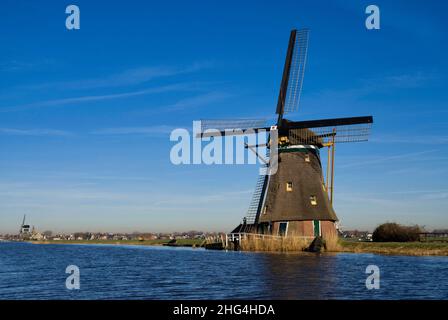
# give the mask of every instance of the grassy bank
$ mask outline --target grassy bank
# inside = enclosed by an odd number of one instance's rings
[[[448,242],[361,242],[355,241],[339,240],[336,245],[329,241],[326,242],[331,245],[327,246],[328,252],[371,253],[393,255],[434,256],[448,256]],[[275,240],[264,241],[254,238],[242,244],[242,249],[246,251],[301,251],[310,243],[299,240],[291,239],[280,241]],[[142,241],[134,240],[84,240],[32,241],[31,242],[35,244],[96,244],[119,245],[141,245],[154,246],[167,244],[170,240],[158,240],[146,240]],[[177,246],[199,247],[203,245],[204,240],[198,239],[179,239],[176,243]]]
[[[402,255],[425,256],[435,255],[440,256],[448,256],[448,242],[363,242],[340,240],[339,242],[341,247],[340,251],[344,252],[361,253],[370,253],[394,255]]]
[[[428,256],[448,256],[448,242],[362,242],[339,239],[336,237],[330,237],[325,239],[326,245],[326,252],[372,253],[377,254],[392,255]],[[282,252],[292,251],[299,252],[307,248],[311,241],[306,241],[297,237],[277,238],[262,238],[256,237],[247,237],[241,241],[241,250],[246,251],[270,251],[274,252],[284,251]]]
[[[96,244],[119,245],[145,245],[149,246],[154,245],[166,245],[171,240],[165,239],[157,239],[155,240],[145,240],[141,241],[135,240],[54,240],[34,241],[30,241],[31,243],[38,244]],[[200,239],[179,239],[175,242],[177,246],[197,246],[197,247],[201,246],[204,240]]]
[[[248,235],[241,240],[240,247],[242,251],[263,251],[278,252],[299,251],[303,251],[308,247],[312,240],[306,240],[300,237],[296,237],[292,236],[288,237],[262,237],[255,235]]]

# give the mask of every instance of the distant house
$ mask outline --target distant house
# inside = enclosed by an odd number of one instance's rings
[[[34,232],[30,238],[32,240],[40,241],[45,239],[45,238],[41,233],[37,232],[35,232],[35,234]]]
[[[372,234],[367,231],[349,230],[345,231],[342,231],[342,237],[347,238],[355,239],[359,241],[371,241],[372,239]]]

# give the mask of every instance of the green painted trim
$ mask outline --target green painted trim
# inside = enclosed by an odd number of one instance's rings
[[[317,149],[307,148],[279,148],[279,153],[284,153],[297,152],[308,153],[313,152],[311,153],[319,154],[319,152]]]

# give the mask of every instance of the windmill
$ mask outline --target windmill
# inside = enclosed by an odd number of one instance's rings
[[[25,224],[26,216],[27,215],[24,215],[21,226],[20,225],[19,235],[25,235],[30,233],[30,225]]]
[[[244,134],[243,129],[250,129],[251,133],[264,132],[275,133],[278,139],[275,146],[270,139],[266,149],[271,152],[276,151],[278,155],[276,174],[260,175],[249,209],[242,223],[232,233],[250,232],[279,235],[319,236],[336,233],[336,223],[338,219],[332,205],[334,196],[334,164],[336,143],[341,143],[367,141],[373,121],[372,116],[326,119],[302,121],[294,121],[283,118],[286,113],[297,111],[300,100],[307,56],[309,29],[291,30],[276,111],[277,117],[276,125],[263,127],[256,121],[237,121],[230,127],[231,122],[203,121],[199,137],[227,136]],[[323,175],[320,150],[326,147],[328,151],[326,179]],[[272,166],[272,160],[266,162],[266,167]],[[245,145],[253,151],[255,146]]]

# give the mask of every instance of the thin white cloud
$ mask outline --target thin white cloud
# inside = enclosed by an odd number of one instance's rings
[[[63,203],[73,205],[91,204],[100,205],[147,206],[160,209],[167,209],[171,207],[180,207],[187,208],[186,205],[196,205],[210,203],[226,203],[231,200],[246,199],[253,191],[252,189],[231,191],[223,191],[212,193],[195,193],[191,191],[180,194],[179,193],[173,194],[154,191],[148,193],[147,189],[135,191],[124,188],[120,190],[113,191],[102,188],[74,187],[70,185],[47,186],[35,183],[13,183],[0,183],[0,198],[3,205],[7,203],[11,204],[20,201],[19,204],[29,203],[39,205],[51,205],[57,203]]]
[[[410,73],[390,75],[386,75],[386,76],[367,79],[363,81],[366,88],[370,88],[383,90],[388,89],[405,89],[418,88],[426,85],[439,78],[433,73],[429,73],[417,72],[415,73]]]
[[[49,65],[54,63],[52,60],[46,59],[38,61],[28,61],[18,60],[12,59],[14,60],[11,60],[0,63],[0,71],[9,72],[18,72],[31,70],[42,67],[46,67]]]
[[[396,92],[396,90],[406,90],[422,88],[426,86],[434,84],[435,80],[440,80],[440,76],[434,73],[414,72],[416,73],[410,73],[386,75],[362,79],[360,79],[349,88],[333,89],[325,89],[312,93],[307,96],[304,96],[304,102],[307,105],[334,105],[335,100],[336,101],[341,104],[346,104],[358,102],[364,98],[369,96],[382,94],[390,92]]]
[[[107,76],[80,80],[72,81],[67,81],[47,83],[36,85],[25,86],[28,89],[53,89],[76,90],[93,89],[97,88],[118,87],[134,85],[140,84],[159,78],[169,77],[196,72],[210,67],[214,64],[210,62],[199,62],[183,67],[164,66],[146,67],[142,67],[125,70],[121,72]]]
[[[4,128],[0,128],[0,134],[8,135],[23,136],[68,136],[72,135],[72,133],[67,131],[62,130],[46,129],[24,129]]]
[[[189,109],[205,105],[216,102],[222,100],[231,96],[230,94],[221,92],[212,92],[204,94],[184,99],[175,103],[176,104],[169,105],[162,109],[168,111],[174,111],[178,110]]]
[[[81,184],[90,184],[90,181],[137,181],[145,182],[150,181],[154,181],[154,178],[149,177],[145,176],[138,176],[122,175],[122,176],[111,174],[94,174],[86,172],[82,172],[58,171],[41,171],[37,172],[33,169],[31,174],[29,170],[24,170],[26,171],[15,172],[11,175],[8,174],[9,177],[14,177],[17,179],[34,179],[39,181],[42,183],[45,181],[50,181],[54,182],[59,181],[74,181],[78,180],[82,181]],[[29,183],[17,182],[18,186],[26,186],[30,185]],[[0,189],[4,186],[6,182],[4,182],[0,181]],[[4,181],[5,181],[5,174],[2,175]],[[7,183],[12,184],[11,181]]]
[[[436,194],[444,194],[448,193],[448,189],[420,189],[418,190],[405,190],[395,191],[373,192],[345,192],[337,194],[339,195],[343,195],[349,197],[350,197],[356,200],[358,198],[356,197],[369,196],[373,196],[402,195],[407,196],[407,195],[411,196],[415,199],[415,195],[420,195],[424,197],[429,194],[429,195]]]
[[[96,130],[91,132],[91,134],[100,135],[165,135],[169,133],[176,128],[172,126],[161,125],[159,126],[137,127],[127,127],[107,128]]]
[[[446,192],[435,192],[422,195],[422,199],[425,200],[439,200],[448,199],[448,191],[444,191]]]
[[[433,145],[448,144],[448,136],[438,135],[425,135],[427,136],[422,135],[418,136],[408,135],[392,134],[386,135],[376,135],[369,140],[370,141],[376,143],[392,143],[397,144],[401,143],[412,144],[420,144]]]
[[[189,110],[204,106],[210,106],[210,108],[214,108],[213,103],[218,102],[233,96],[231,94],[217,91],[215,91],[201,94],[195,96],[182,99],[174,103],[145,110],[139,111],[134,112],[140,115],[148,115],[157,114],[161,112],[169,112],[178,111],[182,110],[189,109]]]
[[[445,174],[448,172],[448,168],[447,168],[433,164],[431,166],[426,165],[430,160],[432,163],[436,162],[440,162],[447,163],[448,159],[447,157],[433,157],[425,159],[425,165],[423,166],[416,166],[408,165],[403,168],[393,169],[384,173],[390,175],[412,175],[416,177],[419,176],[427,177],[431,175],[440,176]]]
[[[18,105],[9,107],[0,108],[0,112],[12,112],[47,107],[60,106],[79,103],[92,102],[125,98],[139,96],[143,95],[160,93],[176,91],[186,91],[199,89],[196,83],[180,83],[176,84],[149,88],[141,90],[129,92],[115,94],[99,95],[81,96],[61,99],[49,100],[22,105]]]
[[[421,160],[423,155],[436,152],[440,150],[428,150],[426,151],[417,152],[401,154],[390,156],[385,156],[378,158],[368,158],[360,159],[355,162],[353,162],[342,164],[337,167],[341,168],[348,168],[358,166],[363,166],[375,164],[379,164],[396,160],[402,160],[417,159]]]
[[[181,207],[189,205],[199,204],[203,204],[219,202],[227,202],[232,199],[246,199],[249,195],[253,193],[253,189],[248,189],[246,190],[230,191],[226,191],[217,193],[203,194],[190,194],[178,195],[174,198],[161,200],[155,202],[153,206],[159,206],[163,207],[166,205],[170,205],[174,207]]]

